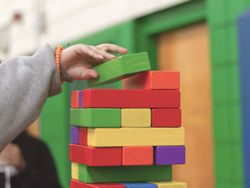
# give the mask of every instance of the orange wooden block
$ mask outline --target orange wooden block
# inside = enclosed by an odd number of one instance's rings
[[[123,81],[123,88],[128,89],[179,89],[180,87],[180,74],[179,72],[159,71],[147,71],[128,78]]]
[[[151,146],[142,146],[128,147],[126,146],[122,148],[122,165],[126,166],[135,165],[137,166],[142,165],[152,165],[153,163],[153,147]]]

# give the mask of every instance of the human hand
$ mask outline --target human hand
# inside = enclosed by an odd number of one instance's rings
[[[24,159],[21,151],[18,145],[14,144],[8,144],[0,154],[0,164],[9,165],[13,166],[14,167],[19,171],[21,171],[25,169],[26,167],[26,163]]]
[[[125,54],[128,52],[127,49],[121,47],[113,44],[101,44],[96,46],[92,46],[83,44],[79,44],[70,47],[63,50],[61,54],[61,62],[62,64],[65,68],[69,76],[74,80],[85,80],[93,78],[97,78],[98,76],[97,72],[93,69],[93,66],[102,63],[111,59],[115,58],[115,56],[111,53],[116,53]]]

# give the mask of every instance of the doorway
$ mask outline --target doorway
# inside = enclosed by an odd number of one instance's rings
[[[158,36],[157,43],[158,50],[157,54],[158,60],[158,69],[163,70],[176,70],[181,72],[181,98],[182,120],[182,124],[185,128],[186,161],[186,165],[174,166],[173,171],[173,176],[174,180],[183,181],[187,183],[190,188],[214,188],[214,175],[213,146],[211,102],[211,75],[209,47],[209,34],[207,25],[204,23],[199,23],[190,26],[163,33]]]

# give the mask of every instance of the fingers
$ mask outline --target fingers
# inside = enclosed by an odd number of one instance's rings
[[[101,49],[107,52],[117,53],[124,54],[128,53],[128,50],[127,49],[114,44],[104,43],[106,44],[101,44],[96,47],[100,49]]]
[[[95,46],[87,45],[78,45],[76,49],[76,53],[86,61],[92,64],[98,64],[111,59],[115,58],[115,56],[109,53],[102,49]]]
[[[100,63],[114,58],[116,57],[112,54],[109,53],[116,53],[125,54],[128,52],[127,49],[126,49],[114,44],[101,44],[97,46],[93,46],[89,45],[80,44],[76,46],[75,50],[76,54],[83,58],[85,61],[86,59],[86,55],[89,57],[87,58],[89,62]]]
[[[99,61],[103,60],[103,56],[100,54],[102,53],[100,53],[91,46],[85,45],[78,45],[76,49],[76,53],[80,56],[84,58],[86,58],[86,55],[92,58],[97,61]],[[79,52],[80,50],[80,54]]]
[[[83,71],[82,71],[78,77],[77,79],[80,80],[86,80],[96,78],[98,77],[98,73],[93,69],[87,69]]]
[[[113,44],[102,44],[97,46],[93,46],[81,44],[78,44],[63,50],[61,56],[61,62],[64,66],[66,70],[73,69],[71,68],[80,64],[85,65],[90,65],[90,67],[97,64],[99,64],[111,59],[115,58],[115,56],[108,52],[115,52],[124,54],[127,53],[127,49],[121,47]],[[95,77],[98,75],[92,72],[89,76],[91,77]],[[88,69],[89,67],[84,67]]]
[[[94,51],[102,56],[104,61],[109,60],[115,58],[115,56],[111,54],[106,52],[106,51],[94,46],[91,46],[92,50],[94,50]]]

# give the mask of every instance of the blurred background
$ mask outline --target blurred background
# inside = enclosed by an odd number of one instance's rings
[[[247,165],[244,155],[247,151],[243,139],[244,126],[242,126],[242,115],[241,100],[240,79],[239,52],[237,20],[239,16],[245,12],[250,5],[250,0],[135,0],[27,0],[0,0],[0,59],[20,55],[30,55],[40,46],[46,43],[53,45],[60,44],[67,46],[77,43],[97,44],[105,42],[115,43],[128,48],[130,53],[142,51],[148,51],[153,69],[166,70],[179,70],[181,74],[182,113],[183,125],[186,129],[187,164],[182,166],[174,167],[174,179],[187,182],[190,188],[241,188],[246,187],[250,177],[247,173]],[[69,129],[69,98],[71,90],[84,88],[85,82],[75,82],[70,84],[64,83],[63,92],[59,95],[48,99],[39,119],[29,127],[29,132],[33,135],[41,138],[47,143],[55,160],[61,183],[67,188],[70,176],[70,169],[68,157]],[[108,86],[115,88],[121,88],[121,81]]]

